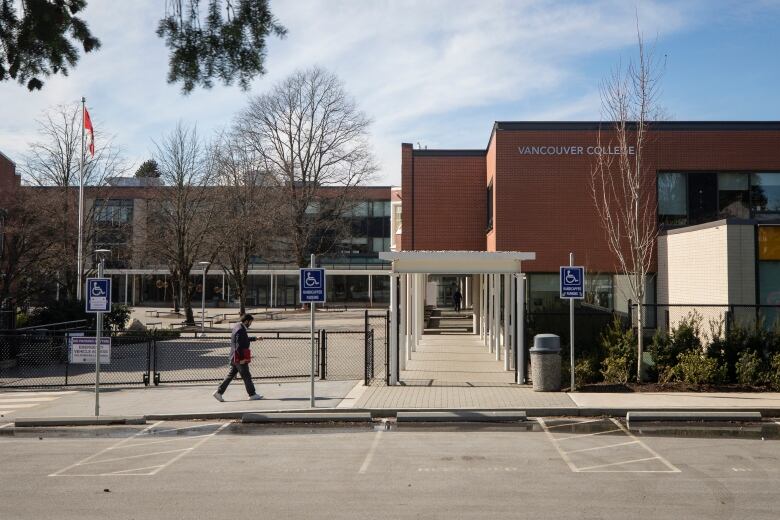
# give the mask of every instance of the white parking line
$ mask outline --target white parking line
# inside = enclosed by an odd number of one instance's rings
[[[611,433],[622,431],[619,429],[613,429],[609,430],[591,433],[586,434],[572,435],[572,436],[556,438],[558,442],[572,439],[576,439],[593,436]]]
[[[123,439],[113,446],[104,449],[80,461],[49,475],[50,477],[59,476],[66,471],[85,463],[109,451],[110,450],[122,445],[152,429],[165,421],[160,421],[151,425],[139,432],[127,438]]]
[[[580,468],[579,469],[580,472],[586,472],[595,469],[601,468],[628,464],[658,459],[660,457],[648,457],[646,458],[636,459],[611,463],[597,465]]]
[[[629,445],[639,443],[635,440],[621,443],[593,447],[574,450],[567,451],[566,454],[578,453],[597,450],[605,449],[609,448]]]
[[[615,424],[622,430],[630,437],[635,440],[645,449],[650,453],[654,455],[659,458],[659,460],[671,470],[671,472],[678,473],[682,471],[667,460],[659,454],[638,438],[621,424],[617,419],[612,418],[611,421]]]
[[[98,464],[128,460],[147,457],[155,455],[160,455],[185,451],[186,451],[192,448],[182,448],[180,449],[169,450],[158,452],[146,453],[138,455],[134,455],[122,457],[118,457],[109,459],[92,460],[92,461],[80,463],[79,466],[85,466],[94,464]]]
[[[567,453],[562,450],[561,449],[558,444],[551,432],[549,430],[543,418],[539,417],[538,416],[537,421],[542,427],[546,434],[548,438],[559,453],[563,460],[568,465],[572,472],[579,472],[579,471],[576,465],[574,465]]]
[[[209,436],[212,434],[203,434],[205,435],[185,436],[177,437],[161,440],[155,441],[145,442],[134,444],[128,444],[112,449],[125,449],[134,447],[145,446],[163,443],[178,441],[195,439]]]
[[[15,423],[8,422],[10,423],[7,423],[0,425],[0,429],[6,428],[11,426]]]
[[[201,428],[212,426],[220,426],[220,423],[210,423],[206,424],[191,426],[161,430],[154,431],[149,433],[149,435],[156,435],[160,434],[186,430],[190,429]]]
[[[229,421],[223,425],[214,432],[206,436],[194,445],[172,459],[166,463],[160,466],[154,471],[148,474],[150,475],[154,475],[158,473],[162,470],[169,466],[197,448],[212,437],[216,436],[216,435],[235,421]]]
[[[548,438],[561,456],[572,472],[605,473],[680,473],[681,471],[635,436],[616,419],[609,419],[618,428],[606,431],[556,438],[542,417],[537,419]],[[652,456],[595,465],[580,467],[576,464],[570,455],[607,449],[634,445],[642,448]],[[630,438],[630,441],[616,443],[608,445],[591,447],[567,451],[563,450],[560,445],[560,441],[592,437],[600,434],[621,432]],[[645,470],[641,469],[604,469],[635,463],[647,462],[657,460],[669,468],[660,470],[654,469]],[[601,419],[594,421],[584,421],[580,424],[590,423],[605,420]],[[579,423],[567,423],[571,426]]]
[[[384,430],[378,430],[375,436],[371,446],[367,454],[361,467],[358,472],[360,474],[365,474],[372,460],[382,434]]]
[[[592,419],[594,420],[579,421],[563,423],[563,424],[548,425],[547,428],[551,430],[553,429],[565,427],[591,423],[603,421],[603,419]]]

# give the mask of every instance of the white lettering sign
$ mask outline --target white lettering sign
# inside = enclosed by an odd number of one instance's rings
[[[69,343],[69,362],[73,364],[95,364],[96,360],[96,338],[92,337],[71,337]],[[101,350],[100,360],[101,364],[110,364],[111,354],[111,339],[106,337],[101,337]]]
[[[635,155],[635,146],[624,147],[614,146],[523,146],[519,146],[518,150],[521,155],[621,155],[625,153],[628,155]]]

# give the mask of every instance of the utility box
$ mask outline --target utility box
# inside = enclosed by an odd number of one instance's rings
[[[561,376],[560,337],[553,334],[539,334],[534,337],[534,342],[533,346],[530,350],[531,364],[531,374],[534,391],[560,391],[561,385]]]

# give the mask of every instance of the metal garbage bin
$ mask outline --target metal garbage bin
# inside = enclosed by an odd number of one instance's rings
[[[560,337],[553,334],[539,334],[534,337],[534,346],[530,349],[531,365],[531,373],[534,391],[559,391],[561,387],[561,368],[560,345]]]

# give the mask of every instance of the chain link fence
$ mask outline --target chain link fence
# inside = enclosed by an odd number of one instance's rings
[[[175,336],[165,332],[153,331],[147,334],[105,333],[112,339],[110,363],[101,363],[101,383],[108,385],[140,385],[176,383],[215,382],[224,378],[229,368],[230,335]],[[95,364],[70,364],[68,357],[68,342],[75,334],[62,332],[43,334],[0,332],[0,387],[43,387],[90,386],[95,384]],[[365,329],[352,331],[316,331],[315,377],[325,380],[361,380],[368,374],[366,354],[370,352],[371,375],[369,382],[373,384],[385,383],[387,375],[387,313],[367,314]],[[311,373],[311,340],[308,331],[251,331],[261,341],[253,342],[251,371],[254,380],[296,380],[309,378]]]
[[[0,387],[55,387],[77,385],[95,385],[95,365],[70,363],[68,353],[68,341],[76,334],[0,334]],[[111,363],[101,363],[101,383],[108,385],[118,384],[127,385],[148,383],[150,350],[152,346],[152,340],[146,335],[113,335],[106,331],[106,337],[111,337]]]

